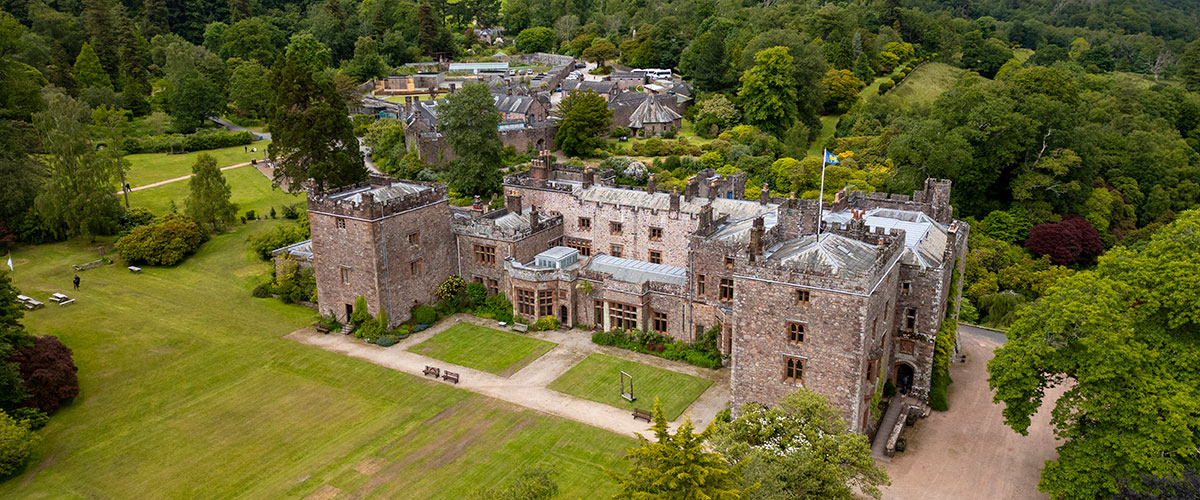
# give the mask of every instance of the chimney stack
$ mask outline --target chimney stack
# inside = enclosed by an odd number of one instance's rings
[[[669,202],[669,207],[670,211],[677,212],[680,210],[680,197],[677,187],[673,187]]]
[[[754,219],[750,232],[749,257],[751,262],[755,261],[756,257],[761,256],[763,248],[762,249],[763,244],[762,241],[764,233],[764,221],[761,216]]]
[[[708,230],[712,223],[712,206],[710,201],[702,207],[700,213],[699,232],[706,235],[708,234]]]
[[[473,199],[472,208],[474,210],[482,210],[482,203],[481,198],[479,195],[475,195]]]
[[[582,187],[586,189],[592,186],[595,182],[595,174],[594,170],[590,167],[586,167],[583,174]]]
[[[657,185],[656,178],[655,174],[650,174],[648,178],[647,188],[646,189],[648,193],[652,194],[657,191]]]
[[[710,182],[710,187],[707,198],[711,199],[715,199],[720,197],[719,192],[718,181],[714,180]]]
[[[764,183],[761,190],[760,195],[760,204],[765,205],[769,203],[770,199],[770,193],[769,184]]]
[[[538,210],[536,205],[531,205],[531,210],[529,215],[531,228],[534,232],[538,231],[540,228],[540,218]]]
[[[521,196],[518,190],[512,190],[506,195],[505,206],[509,213],[521,213]]]

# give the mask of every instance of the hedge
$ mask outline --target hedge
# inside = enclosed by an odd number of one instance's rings
[[[942,323],[936,338],[930,391],[929,398],[931,408],[938,411],[947,411],[949,407],[947,397],[948,387],[952,382],[949,372],[950,359],[953,354],[956,336],[957,321],[949,317]]]
[[[186,152],[216,149],[251,144],[255,139],[254,133],[246,131],[238,132],[220,130],[216,131],[203,131],[185,135],[173,134],[144,137],[135,136],[125,138],[122,142],[122,148],[127,154],[144,153]]]
[[[715,347],[715,343],[705,340],[692,344],[669,337],[660,333],[635,330],[614,329],[608,332],[596,332],[592,338],[593,343],[618,347],[629,350],[653,355],[672,360],[681,361],[706,368],[717,369],[722,366],[721,356]]]

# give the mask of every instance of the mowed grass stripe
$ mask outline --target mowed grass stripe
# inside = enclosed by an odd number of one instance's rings
[[[258,221],[213,238],[184,263],[172,268],[145,267],[142,274],[132,274],[119,264],[81,272],[81,291],[72,292],[70,265],[94,260],[101,241],[62,243],[21,249],[14,254],[16,285],[26,294],[40,297],[59,290],[79,300],[69,308],[50,307],[29,313],[24,321],[35,333],[58,335],[75,353],[82,395],[53,417],[23,474],[0,483],[0,498],[302,498],[342,478],[364,476],[354,468],[365,458],[382,455],[395,462],[413,462],[393,483],[370,486],[367,496],[390,498],[460,498],[478,485],[493,484],[528,464],[565,462],[558,481],[567,498],[588,498],[595,490],[607,496],[613,489],[602,468],[619,466],[621,453],[633,443],[631,439],[585,425],[545,416],[464,391],[281,338],[314,319],[313,310],[248,295],[254,284],[266,278],[270,264],[258,261],[245,247],[246,237],[274,229],[282,221]],[[443,464],[420,460],[410,442],[432,441],[458,435],[467,446],[455,462]],[[483,412],[496,422],[485,432],[472,435],[466,421],[430,422],[451,407],[465,414]]]
[[[410,348],[409,351],[451,363],[505,376],[511,375],[555,347],[555,343],[467,323],[458,323],[430,338]]]
[[[217,161],[218,168],[248,162],[254,157],[260,160],[265,157],[267,147],[271,141],[266,140],[254,142],[246,146],[239,146],[180,154],[152,153],[127,154],[124,159],[129,166],[126,172],[126,180],[132,187],[138,187],[191,174],[193,165],[202,154],[212,155]],[[250,148],[258,148],[257,152],[253,153],[246,151]]]
[[[653,406],[656,396],[660,401],[667,419],[674,420],[712,384],[710,380],[597,353],[589,356],[551,383],[548,388],[567,394],[621,408],[639,408],[650,410]],[[621,370],[633,376],[635,402],[630,402],[620,396],[620,374]]]
[[[260,217],[266,215],[270,208],[303,203],[305,199],[301,195],[287,193],[278,188],[272,186],[272,182],[253,166],[245,166],[221,172],[231,188],[231,201],[238,205],[238,215],[242,214],[249,209],[255,210]],[[177,209],[182,213],[185,209],[185,202],[190,193],[189,182],[185,180],[129,193],[131,207],[143,207],[158,215],[168,212],[170,203],[173,200]]]

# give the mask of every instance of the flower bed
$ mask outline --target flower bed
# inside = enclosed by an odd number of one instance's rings
[[[716,347],[716,336],[720,330],[710,329],[699,342],[691,343],[673,339],[660,333],[631,330],[616,329],[606,332],[596,332],[591,339],[595,344],[608,345],[678,361],[682,361],[698,366],[714,369],[722,368],[721,356]]]

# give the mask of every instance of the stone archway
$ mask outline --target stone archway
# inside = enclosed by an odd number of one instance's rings
[[[539,138],[536,142],[535,149],[536,147],[536,151],[541,151],[545,150],[545,139],[543,138]]]
[[[911,390],[914,382],[915,370],[913,366],[906,362],[897,362],[894,368],[894,380],[897,390],[900,394],[908,394]]]

